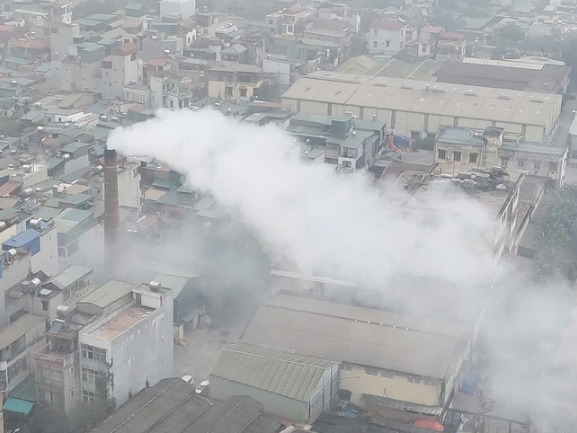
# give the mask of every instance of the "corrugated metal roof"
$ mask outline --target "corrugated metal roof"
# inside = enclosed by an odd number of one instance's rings
[[[307,401],[318,386],[325,369],[332,367],[336,363],[328,361],[247,344],[236,344],[222,350],[213,368],[211,375],[267,391],[301,401]]]
[[[445,379],[466,335],[466,326],[458,324],[372,309],[316,300],[298,296],[278,295],[260,307],[240,339],[244,342],[279,347],[306,355],[434,378]]]
[[[53,278],[50,283],[54,285],[61,290],[63,290],[73,284],[77,281],[87,276],[93,272],[90,268],[78,265],[72,265],[62,271]]]
[[[31,314],[26,314],[0,332],[0,350],[4,349],[34,328],[41,324],[45,323],[46,319],[43,317]]]
[[[89,303],[101,308],[104,308],[131,292],[131,291],[135,286],[132,284],[115,280],[111,280],[109,281],[78,301],[78,303]]]

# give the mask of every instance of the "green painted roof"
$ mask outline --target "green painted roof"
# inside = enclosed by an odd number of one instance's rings
[[[337,364],[333,362],[249,344],[239,343],[225,348],[221,352],[213,368],[211,375],[242,384],[284,396],[299,401],[308,401],[311,395],[320,385],[324,371]]]
[[[15,398],[8,398],[5,403],[3,407],[5,411],[13,412],[24,415],[28,415],[32,410],[34,406],[33,402],[28,401]]]
[[[55,276],[53,278],[50,283],[63,290],[70,286],[81,279],[89,275],[93,272],[90,268],[84,266],[78,265],[72,265],[62,271]]]
[[[36,399],[36,389],[35,378],[33,373],[26,378],[10,392],[10,397],[31,402],[34,402]]]

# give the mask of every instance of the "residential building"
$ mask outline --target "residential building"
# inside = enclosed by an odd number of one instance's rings
[[[25,314],[0,331],[0,384],[5,391],[9,396],[11,391],[35,370],[34,366],[35,362],[33,357],[33,353],[44,344],[44,335],[46,331],[46,318],[44,317],[31,314]]]
[[[425,26],[419,30],[418,49],[418,57],[429,57],[438,60],[461,60],[466,54],[467,43],[465,34],[454,32],[448,32],[442,27]]]
[[[246,65],[230,62],[219,62],[205,71],[206,80],[208,89],[208,96],[228,101],[248,100],[255,95],[263,82],[262,69],[251,65]]]
[[[48,343],[36,352],[38,392],[39,401],[53,406],[68,413],[80,403],[98,400],[114,399],[119,407],[133,395],[162,379],[166,374],[170,375],[172,371],[173,342],[172,333],[172,297],[169,291],[156,287],[152,289],[147,285],[136,286],[124,282],[111,280],[77,301],[75,311],[64,305],[57,307],[57,314],[47,334]]]
[[[57,234],[58,244],[58,255],[61,268],[77,263],[79,264],[86,263],[90,257],[98,257],[103,250],[103,242],[104,240],[102,227],[97,224],[97,220],[92,210],[88,210],[68,208],[59,213],[54,220]]]
[[[106,420],[90,433],[107,433],[113,431],[125,430],[134,433],[159,433],[167,430],[173,433],[184,433],[202,431],[214,431],[222,429],[227,432],[232,431],[236,433],[277,433],[284,428],[278,420],[265,413],[261,404],[246,396],[237,396],[229,398],[221,402],[212,402],[195,394],[195,387],[179,378],[167,378],[148,388],[143,389],[117,410]],[[135,413],[146,414],[146,416],[134,417]]]
[[[141,284],[131,290],[133,301],[115,316],[110,318],[104,323],[86,328],[81,331],[79,338],[81,352],[80,356],[82,397],[84,401],[92,401],[99,398],[113,398],[118,406],[125,403],[132,395],[172,374],[173,364],[173,300],[171,292],[154,282],[149,285]],[[92,304],[96,307],[102,307],[102,292],[95,291],[82,300],[82,306]]]
[[[162,0],[160,3],[160,17],[162,18],[168,16],[177,16],[181,19],[188,19],[192,17],[196,14],[196,0]]]
[[[358,405],[373,405],[435,415],[441,415],[450,403],[454,390],[458,389],[459,373],[470,354],[473,337],[472,329],[466,324],[390,312],[314,299],[296,295],[282,294],[274,297],[260,307],[240,338],[242,342],[289,350],[294,354],[310,356],[341,362],[339,389],[341,396]],[[284,325],[291,322],[290,328]]]
[[[331,411],[338,399],[339,369],[338,363],[262,347],[240,343],[223,348],[210,373],[210,398],[220,401],[238,395],[248,396],[262,404],[265,412],[288,420],[310,424],[318,418],[321,413]]]
[[[367,38],[368,49],[370,54],[377,55],[375,54],[391,57],[406,49],[408,24],[399,20],[389,19],[381,19],[371,24]]]
[[[499,166],[513,178],[517,178],[520,174],[527,173],[537,176],[548,177],[557,189],[563,185],[568,155],[568,149],[523,141],[507,139],[502,128],[489,127],[482,131],[460,128],[448,128],[441,132],[437,138],[435,145],[435,160],[442,172],[454,174],[460,172],[469,171],[475,167],[489,168]]]
[[[115,50],[101,62],[101,91],[104,98],[109,99],[119,98],[120,100],[124,95],[124,86],[134,84],[140,84],[142,81],[142,61],[138,57],[138,47],[132,44],[125,44]]]
[[[414,133],[436,135],[448,127],[483,128],[492,126],[503,128],[507,134],[517,134],[529,142],[544,142],[553,132],[561,112],[562,95],[497,89],[384,77],[364,76],[330,72],[317,72],[299,79],[282,97],[282,102],[288,105],[296,112],[327,115],[342,115],[349,111],[361,120],[369,120],[376,116],[379,121],[384,121],[397,134],[410,136]]]
[[[565,94],[567,88],[572,67],[548,63],[524,63],[520,61],[494,60],[466,58],[461,61],[445,61],[437,73],[437,82],[477,86],[532,92]],[[509,93],[503,92],[504,97]]]
[[[286,130],[301,140],[302,144],[302,156],[304,160],[322,158],[324,162],[355,170],[371,166],[381,151],[385,140],[386,123],[377,121],[356,121],[352,115],[336,116],[311,115],[302,113],[298,113],[290,119]]]
[[[92,280],[93,270],[84,266],[78,265],[72,265],[63,270],[38,287],[31,302],[31,312],[38,315],[44,316],[51,322],[57,318],[58,311],[58,307],[64,306],[70,310],[76,309],[76,302],[95,289]],[[34,286],[37,282],[29,281],[25,281],[30,285]]]

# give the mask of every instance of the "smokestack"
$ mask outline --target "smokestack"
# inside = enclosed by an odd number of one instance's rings
[[[117,164],[117,154],[115,150],[106,149],[104,157],[105,162],[104,175],[104,194],[105,216],[105,271],[106,275],[110,277],[116,275],[116,263],[118,263],[120,251],[119,244],[120,221],[118,187]]]

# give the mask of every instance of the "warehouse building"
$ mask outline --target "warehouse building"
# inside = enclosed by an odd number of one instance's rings
[[[241,343],[223,348],[210,374],[210,398],[217,400],[224,400],[229,397],[243,395],[248,396],[263,404],[264,411],[295,422],[313,423],[323,411],[330,411],[338,399],[339,368],[338,363],[264,347]]]
[[[339,377],[340,396],[356,404],[382,407],[435,416],[441,415],[452,399],[453,393],[458,387],[458,374],[470,353],[472,342],[472,329],[469,325],[422,317],[324,301],[296,295],[279,294],[261,306],[240,338],[243,342],[290,350],[297,354],[342,362]]]
[[[483,129],[490,127],[502,127],[506,134],[521,137],[526,141],[542,143],[547,140],[555,129],[561,109],[562,95],[452,84],[348,74],[320,71],[299,79],[282,97],[282,102],[297,112],[338,116],[350,113],[360,119],[384,121],[396,133],[410,136],[414,138],[437,134],[446,127],[457,127]]]

